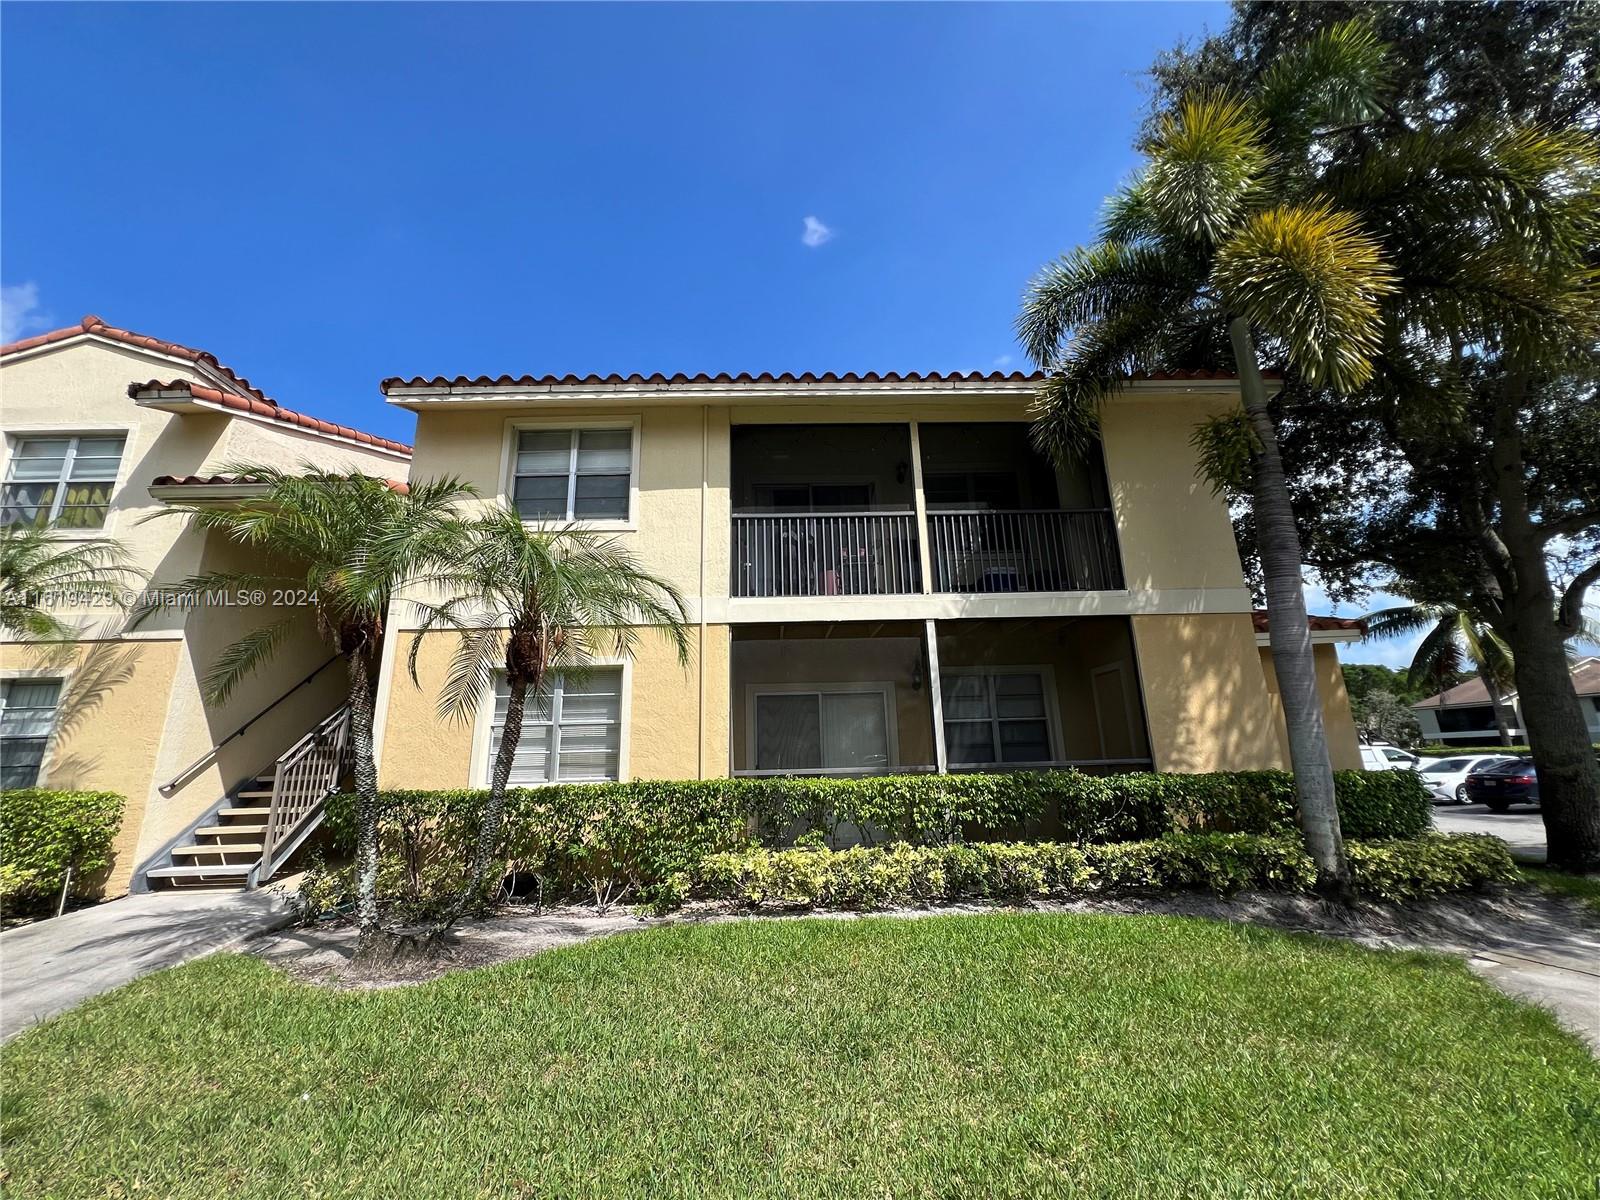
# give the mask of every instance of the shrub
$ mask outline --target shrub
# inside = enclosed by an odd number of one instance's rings
[[[1479,889],[1486,885],[1512,883],[1521,878],[1503,840],[1489,835],[1427,836],[1413,839],[1348,843],[1347,850],[1360,893],[1374,899],[1397,901]]]
[[[1056,843],[857,847],[845,851],[752,849],[709,855],[694,873],[689,894],[753,909],[770,906],[867,910],[983,899],[1014,901],[1199,890],[1228,895],[1245,889],[1305,893],[1315,882],[1315,868],[1296,838],[1278,835],[1177,833],[1146,841],[1073,846]],[[1419,899],[1513,881],[1517,875],[1503,843],[1489,836],[1429,836],[1350,845],[1358,890],[1380,901]]]
[[[1502,746],[1497,744],[1483,745],[1458,745],[1439,743],[1431,743],[1411,748],[1413,753],[1427,757],[1443,757],[1493,755],[1508,755],[1525,757],[1531,755],[1531,748],[1525,744]],[[1600,754],[1600,743],[1594,743],[1591,748]]]
[[[34,910],[48,907],[60,893],[69,865],[73,872],[74,894],[83,894],[96,876],[111,865],[113,841],[121,823],[125,799],[110,792],[80,792],[30,788],[0,792],[0,902],[8,910]]]
[[[1287,834],[1296,829],[1293,778],[1284,771],[1258,771],[1196,775],[1144,773],[1100,777],[1060,770],[1040,773],[887,776],[859,779],[779,778],[577,784],[513,790],[508,798],[502,846],[506,875],[527,877],[538,894],[553,899],[627,900],[662,909],[680,903],[690,874],[708,855],[818,840],[831,845],[859,837],[869,846],[1035,841],[1081,845],[1147,841],[1173,832]],[[380,796],[380,894],[401,917],[426,915],[461,886],[486,791],[387,791]],[[1339,772],[1335,781],[1346,833],[1350,837],[1414,836],[1428,828],[1432,804],[1420,781],[1411,772]],[[353,796],[330,800],[328,822],[339,850],[353,850]],[[329,893],[318,902],[336,907],[347,885],[336,871],[318,885]]]

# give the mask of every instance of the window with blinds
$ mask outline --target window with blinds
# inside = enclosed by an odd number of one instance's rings
[[[49,737],[54,726],[62,685],[61,679],[24,678],[0,681],[0,788],[7,789],[32,787],[37,784]]]
[[[941,681],[946,749],[949,763],[963,765],[1041,763],[1053,760],[1051,731],[1043,676],[1036,672],[943,674]]]
[[[580,676],[557,675],[548,680],[537,696],[530,696],[525,707],[523,728],[510,778],[511,786],[532,786],[544,783],[617,780],[620,776],[622,668],[610,667],[593,669]],[[507,703],[507,691],[503,675],[497,683],[486,774],[487,779],[499,747]]]
[[[626,520],[630,514],[631,477],[633,458],[633,430],[625,429],[551,429],[523,430],[518,433],[512,490],[517,511],[526,520]]]
[[[72,529],[100,529],[105,523],[126,440],[122,435],[92,436],[24,437],[16,441],[0,496],[0,525],[24,524]]]

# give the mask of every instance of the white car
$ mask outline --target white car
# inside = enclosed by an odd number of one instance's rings
[[[1387,744],[1376,745],[1362,744],[1360,748],[1363,770],[1393,770],[1416,769],[1426,761],[1416,755]]]
[[[1515,757],[1507,755],[1475,755],[1451,757],[1433,760],[1419,768],[1419,774],[1424,784],[1436,802],[1470,803],[1465,785],[1468,774]]]

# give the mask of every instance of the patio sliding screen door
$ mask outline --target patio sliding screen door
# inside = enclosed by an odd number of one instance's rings
[[[755,769],[760,770],[882,770],[890,766],[886,693],[877,688],[870,690],[827,690],[757,694],[754,704]]]

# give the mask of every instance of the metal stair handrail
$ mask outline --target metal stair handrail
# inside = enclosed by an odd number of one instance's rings
[[[251,882],[255,884],[270,879],[309,831],[308,822],[319,815],[326,800],[336,789],[347,768],[351,752],[349,705],[344,705],[325,719],[276,759],[266,832],[262,852]]]

